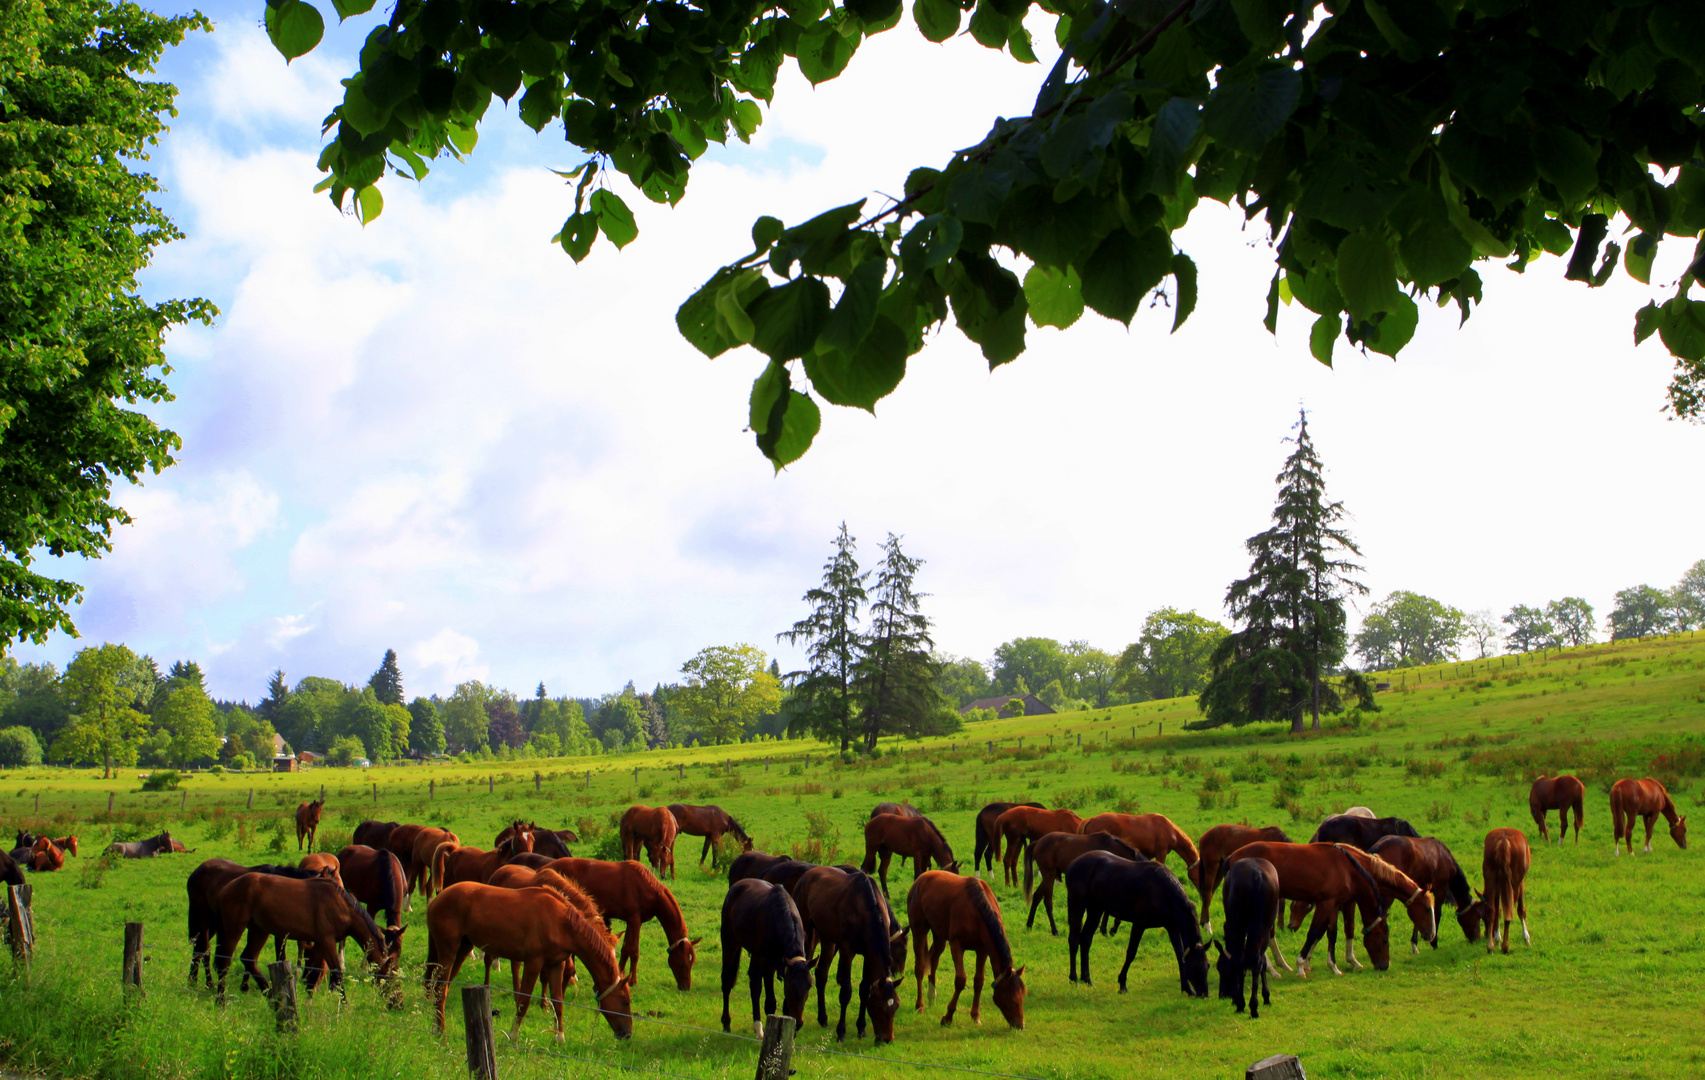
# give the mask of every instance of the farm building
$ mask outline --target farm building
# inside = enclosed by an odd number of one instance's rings
[[[992,709],[999,713],[1004,714],[1010,701],[1022,700],[1025,716],[1054,714],[1056,710],[1049,706],[1032,693],[1024,695],[1009,695],[976,700],[960,710],[961,716],[977,709]]]
[[[293,773],[298,771],[298,760],[295,755],[275,754],[273,764],[273,771],[279,773]]]

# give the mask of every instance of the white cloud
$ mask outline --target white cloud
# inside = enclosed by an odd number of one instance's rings
[[[416,643],[405,652],[413,667],[423,668],[435,674],[436,681],[448,686],[471,680],[486,680],[489,676],[489,666],[479,659],[479,644],[474,639],[445,627],[430,638]]]

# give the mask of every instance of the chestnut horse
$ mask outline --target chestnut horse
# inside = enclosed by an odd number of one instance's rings
[[[1024,1029],[1023,1004],[1026,993],[1022,966],[1014,966],[1012,954],[992,887],[981,879],[941,870],[927,871],[915,881],[907,897],[908,923],[911,930],[917,991],[916,1012],[924,1010],[924,983],[927,976],[933,1001],[936,969],[944,947],[950,946],[956,973],[955,989],[940,1024],[950,1026],[955,1009],[966,983],[963,955],[967,949],[977,954],[971,1016],[974,1023],[980,1023],[979,1012],[986,964],[993,968],[992,1000],[1012,1028]]]
[[[1085,853],[1066,870],[1068,917],[1069,980],[1078,981],[1078,963],[1081,956],[1081,978],[1086,986],[1091,985],[1089,957],[1097,926],[1105,916],[1132,924],[1124,965],[1119,974],[1120,991],[1125,992],[1128,973],[1146,928],[1165,929],[1174,949],[1183,993],[1192,997],[1208,996],[1206,948],[1195,915],[1195,908],[1178,879],[1160,863],[1146,859],[1137,863],[1105,851]]]
[[[877,872],[884,894],[889,894],[885,876],[893,855],[914,860],[914,880],[928,868],[931,860],[947,870],[956,870],[957,863],[945,838],[932,821],[924,817],[909,817],[893,814],[881,814],[868,819],[864,828],[866,851],[860,868],[866,873]]]
[[[327,853],[312,853],[303,857],[299,863],[300,868],[316,875],[329,877],[341,886],[345,885],[341,875],[341,863],[337,857]]]
[[[221,928],[217,898],[223,887],[245,873],[264,873],[304,880],[322,876],[320,872],[299,867],[271,865],[246,866],[224,858],[211,858],[198,865],[186,879],[188,934],[192,948],[192,960],[189,975],[190,984],[194,984],[198,967],[204,970],[207,987],[213,988],[213,965],[210,949]],[[241,987],[245,991],[250,977],[245,969]],[[278,958],[283,960],[283,942],[279,941]]]
[[[487,882],[495,871],[515,855],[532,852],[534,834],[524,831],[511,833],[498,847],[489,852],[471,847],[462,847],[450,842],[439,845],[433,856],[432,876],[438,890],[463,881]]]
[[[1094,816],[1082,824],[1081,832],[1106,832],[1121,838],[1136,850],[1154,861],[1164,863],[1168,854],[1176,852],[1184,863],[1187,871],[1199,862],[1198,848],[1186,833],[1163,815],[1156,813],[1134,815],[1110,812]]]
[[[625,811],[620,820],[619,834],[624,860],[639,860],[642,845],[654,871],[660,876],[667,870],[670,877],[676,876],[673,850],[679,826],[669,808],[636,805]]]
[[[1460,916],[1474,902],[1467,879],[1448,847],[1436,838],[1414,838],[1391,836],[1376,842],[1370,852],[1396,867],[1418,883],[1428,888],[1433,899],[1434,931],[1429,943],[1436,949],[1438,945],[1438,913],[1448,897]],[[1419,953],[1420,928],[1416,927],[1412,933],[1412,954]]]
[[[351,845],[339,851],[338,860],[345,887],[365,905],[370,914],[384,913],[387,927],[400,926],[401,907],[407,891],[406,878],[401,863],[391,851],[363,845]]]
[[[855,958],[864,961],[858,992],[860,1006],[856,1024],[858,1038],[864,1036],[867,1011],[871,1022],[874,1046],[893,1041],[897,1007],[896,954],[903,959],[908,929],[893,926],[888,908],[869,875],[860,870],[816,866],[801,876],[790,890],[799,910],[809,939],[815,938],[818,947],[816,975],[819,1026],[827,1027],[826,990],[830,967],[839,954],[837,982],[840,992],[840,1014],[835,1040],[845,1042],[847,1009],[852,997],[851,967]]]
[[[994,872],[1000,849],[1000,834],[995,824],[1004,812],[1019,806],[1042,809],[1044,804],[1033,802],[1016,803],[1008,802],[996,802],[985,805],[977,814],[974,823],[974,874],[986,859],[989,872]]]
[[[534,821],[523,824],[517,821],[504,828],[494,840],[494,847],[501,846],[505,840],[520,831],[533,833],[533,851],[550,859],[572,857],[572,852],[566,845],[579,842],[579,836],[571,829],[557,830],[542,829]]]
[[[1519,829],[1499,828],[1488,832],[1483,849],[1483,872],[1484,892],[1465,915],[1459,915],[1466,932],[1471,924],[1485,932],[1487,953],[1492,952],[1494,944],[1501,940],[1503,953],[1509,953],[1509,930],[1512,916],[1520,919],[1525,943],[1531,944],[1525,909],[1525,875],[1531,864],[1531,851],[1524,833]],[[1473,941],[1478,934],[1470,934]]]
[[[1188,879],[1196,886],[1201,899],[1200,924],[1206,934],[1212,934],[1211,913],[1212,898],[1217,887],[1221,863],[1225,856],[1246,844],[1258,841],[1290,843],[1290,838],[1278,827],[1257,828],[1245,825],[1221,824],[1211,828],[1204,833],[1199,844],[1199,856],[1195,866],[1187,868]]]
[[[295,822],[299,851],[304,849],[304,839],[307,847],[311,850],[321,819],[325,800],[322,796],[320,800],[299,804],[295,813]]]
[[[1644,819],[1646,838],[1643,852],[1652,853],[1652,837],[1656,816],[1661,813],[1670,824],[1669,833],[1679,848],[1686,850],[1686,817],[1678,817],[1673,800],[1660,782],[1650,778],[1639,780],[1624,778],[1615,782],[1610,793],[1610,800],[1614,831],[1613,855],[1619,855],[1621,841],[1626,837],[1629,855],[1634,854],[1634,837],[1635,817]]]
[[[759,1008],[760,985],[765,995],[764,1013],[775,1014],[774,977],[780,973],[783,982],[782,1013],[802,1026],[804,1009],[810,995],[812,958],[807,955],[803,922],[797,906],[785,888],[749,877],[733,883],[726,894],[721,908],[720,936],[722,955],[721,984],[724,1004],[721,1018],[723,1032],[731,1031],[730,994],[737,980],[742,950],[751,955],[747,973],[751,997],[753,1027],[756,1034],[762,1035]]]
[[[1560,828],[1557,843],[1561,845],[1569,830],[1569,810],[1573,810],[1577,845],[1582,821],[1585,789],[1583,783],[1574,775],[1563,775],[1548,778],[1542,775],[1534,781],[1529,794],[1530,812],[1544,839],[1550,841],[1546,817],[1550,810],[1559,810]]]
[[[44,836],[37,839],[31,850],[29,867],[32,872],[48,872],[62,869],[65,861],[63,853],[50,838]]]
[[[594,980],[594,1002],[618,1039],[629,1039],[632,1031],[631,994],[627,977],[618,969],[613,937],[605,926],[588,920],[571,895],[575,887],[552,870],[537,871],[534,885],[513,890],[469,881],[455,884],[443,889],[427,906],[429,936],[425,980],[435,1006],[435,1029],[442,1033],[449,985],[475,946],[491,957],[523,965],[516,993],[516,1016],[508,1037],[513,1041],[526,1014],[536,982],[543,974],[547,998],[555,1016],[555,1036],[562,1042],[563,982],[569,958],[578,958]]]
[[[565,858],[552,861],[547,868],[573,881],[594,900],[607,921],[622,920],[626,923],[619,964],[627,971],[630,985],[637,986],[641,928],[646,921],[656,918],[668,943],[665,957],[681,991],[691,990],[691,972],[696,959],[696,946],[702,938],[690,938],[681,909],[671,891],[638,861],[611,862],[584,858]]]
[[[404,870],[406,890],[404,900],[404,910],[412,910],[412,898],[417,876],[413,860],[414,841],[426,827],[418,824],[403,823],[385,832],[383,841],[371,846],[387,848],[396,856]]]
[[[1314,916],[1295,970],[1306,979],[1312,950],[1323,935],[1327,936],[1329,965],[1334,974],[1342,974],[1335,960],[1336,918],[1341,909],[1344,915],[1347,961],[1359,969],[1362,965],[1353,956],[1354,916],[1359,912],[1363,921],[1363,944],[1377,971],[1389,968],[1389,928],[1386,911],[1391,900],[1402,901],[1412,921],[1432,937],[1432,900],[1427,891],[1395,867],[1351,845],[1324,843],[1296,844],[1259,841],[1241,847],[1222,862],[1222,877],[1235,863],[1248,859],[1264,859],[1273,864],[1279,875],[1282,898],[1314,906]],[[1269,946],[1280,966],[1287,967],[1275,939]]]
[[[734,817],[719,806],[709,805],[670,804],[667,809],[675,819],[680,834],[704,837],[704,843],[699,862],[702,867],[706,854],[710,855],[712,872],[718,869],[719,847],[723,835],[732,835],[741,846],[742,853],[751,852],[754,842]]]
[[[1018,885],[1017,861],[1022,847],[1025,855],[1025,895],[1028,900],[1034,869],[1033,856],[1028,846],[1050,832],[1083,832],[1084,820],[1071,810],[1016,806],[1004,812],[996,819],[997,857],[1000,845],[1005,848],[1003,884]]]
[[[448,829],[429,827],[424,827],[414,834],[410,859],[406,867],[411,892],[417,889],[423,897],[430,899],[438,889],[437,883],[433,876],[435,856],[442,845],[449,844],[453,847],[460,845],[459,837]],[[404,831],[400,827],[392,837]]]
[[[1345,843],[1367,851],[1380,839],[1392,835],[1417,838],[1421,835],[1408,821],[1397,817],[1373,818],[1370,812],[1366,815],[1348,812],[1326,818],[1311,837],[1310,843]],[[1292,929],[1299,928],[1312,909],[1309,905],[1293,901],[1289,924]],[[1351,811],[1367,809],[1355,806]]]
[[[214,962],[218,997],[224,999],[225,981],[237,940],[247,930],[248,938],[241,957],[245,971],[264,993],[269,987],[255,962],[268,937],[292,938],[311,944],[305,985],[313,991],[323,971],[329,974],[330,985],[343,993],[340,943],[352,935],[361,945],[381,987],[399,963],[404,928],[382,930],[354,897],[326,876],[300,880],[268,873],[242,873],[220,889],[215,902],[219,924]]]
[[[78,855],[78,838],[75,834],[60,838],[54,838],[53,842],[56,846],[69,855],[74,857]]]
[[[1033,928],[1038,905],[1045,905],[1051,934],[1058,936],[1052,902],[1055,882],[1078,857],[1091,851],[1107,851],[1131,861],[1146,859],[1122,839],[1105,832],[1081,834],[1056,832],[1047,834],[1033,844],[1031,854],[1041,877],[1030,902],[1026,928]]]
[[[1272,939],[1281,905],[1279,879],[1275,867],[1263,858],[1244,859],[1231,866],[1224,876],[1223,905],[1225,912],[1224,937],[1229,950],[1214,942],[1218,955],[1216,966],[1221,978],[1219,997],[1234,1000],[1238,1013],[1244,1010],[1243,982],[1246,971],[1250,976],[1249,1012],[1252,1019],[1258,1018],[1257,987],[1261,1004],[1269,1004],[1267,948]]]

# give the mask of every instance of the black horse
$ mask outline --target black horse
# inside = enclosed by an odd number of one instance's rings
[[[999,851],[999,838],[994,829],[994,824],[1001,814],[1012,808],[1020,806],[1042,808],[1043,804],[1035,802],[999,802],[988,804],[977,813],[974,824],[974,851],[973,874],[977,871],[985,860],[991,873],[995,871],[995,861]]]
[[[351,844],[369,847],[375,849],[384,849],[390,833],[400,826],[395,820],[386,822],[370,819],[359,823],[353,831]]]
[[[805,932],[799,910],[785,888],[756,879],[743,879],[731,885],[722,905],[721,928],[723,1013],[722,1030],[729,1033],[731,1021],[729,997],[737,978],[742,949],[751,956],[747,972],[751,996],[753,1025],[758,1036],[762,1034],[759,1007],[760,983],[763,989],[765,1014],[775,1013],[774,976],[780,972],[783,982],[782,1012],[801,1026],[812,983],[811,972],[812,958],[806,955]]]
[[[1370,850],[1374,843],[1387,836],[1420,837],[1418,831],[1407,821],[1398,817],[1367,818],[1345,815],[1336,815],[1326,819],[1316,830],[1309,842],[1314,843],[1328,842],[1349,844],[1365,851]]]
[[[761,874],[757,875],[760,880],[781,886],[792,894],[795,883],[808,871],[815,868],[816,864],[793,859],[788,859],[765,869]]]
[[[840,956],[836,978],[840,993],[840,1016],[836,1031],[836,1041],[845,1041],[846,1013],[853,994],[851,972],[854,959],[863,959],[863,969],[858,988],[859,1009],[856,1026],[858,1037],[863,1038],[868,1013],[876,1045],[893,1041],[898,989],[895,957],[898,952],[901,971],[908,931],[893,921],[891,910],[869,875],[855,868],[849,872],[841,867],[815,867],[800,878],[791,891],[818,949],[816,976],[819,1026],[827,1027],[827,985],[831,964]]]
[[[742,853],[733,859],[729,866],[728,877],[730,885],[744,879],[761,877],[764,871],[772,867],[791,860],[789,855],[772,855],[756,851]]]
[[[1178,962],[1182,992],[1194,997],[1208,996],[1206,946],[1202,940],[1194,906],[1179,882],[1160,862],[1132,862],[1106,851],[1091,851],[1074,860],[1065,872],[1069,920],[1070,980],[1078,981],[1078,962],[1081,955],[1083,983],[1091,985],[1088,953],[1103,915],[1130,922],[1132,927],[1126,958],[1119,975],[1120,991],[1126,991],[1126,977],[1146,928],[1162,928],[1169,934]]]
[[[1238,1013],[1245,1009],[1244,978],[1246,971],[1251,977],[1248,1005],[1251,1018],[1258,1018],[1257,987],[1262,1004],[1270,1004],[1266,950],[1273,934],[1281,904],[1277,869],[1265,859],[1246,859],[1230,866],[1224,875],[1222,893],[1224,914],[1223,935],[1226,947],[1215,941],[1220,982],[1219,997],[1234,1000]]]
[[[26,883],[21,864],[8,854],[0,852],[0,884],[22,886]]]
[[[138,841],[113,843],[107,848],[107,852],[116,853],[127,859],[152,858],[162,852],[171,853],[173,841],[168,831],[163,831],[159,835]]]

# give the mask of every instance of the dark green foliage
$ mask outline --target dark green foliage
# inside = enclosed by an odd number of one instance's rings
[[[43,758],[42,748],[31,729],[22,726],[0,727],[0,766],[12,767],[36,765],[41,763]]]
[[[205,694],[206,690],[204,675],[197,661],[180,661],[173,663],[166,676],[166,682],[181,682],[194,686]]]
[[[954,729],[943,714],[944,704],[935,683],[937,673],[929,630],[930,620],[920,612],[920,601],[928,595],[915,592],[913,582],[923,561],[903,554],[900,537],[890,533],[881,547],[884,554],[871,594],[870,623],[857,673],[856,688],[861,707],[860,723],[867,751],[874,748],[880,735],[897,734],[915,736],[942,733],[942,728]]]
[[[381,666],[371,677],[368,684],[373,690],[380,704],[404,704],[404,689],[397,656],[393,649],[387,649],[382,660]]]
[[[411,717],[409,749],[417,753],[428,756],[442,753],[446,745],[443,717],[435,701],[418,696],[409,706]]]
[[[808,667],[785,677],[792,691],[787,703],[793,728],[839,743],[844,754],[857,733],[855,725],[858,711],[854,684],[864,655],[864,642],[858,628],[860,610],[866,599],[864,584],[870,574],[859,572],[855,554],[856,542],[843,522],[835,540],[835,553],[825,565],[821,585],[807,592],[803,598],[811,607],[810,614],[776,637],[795,645],[806,643]]]

